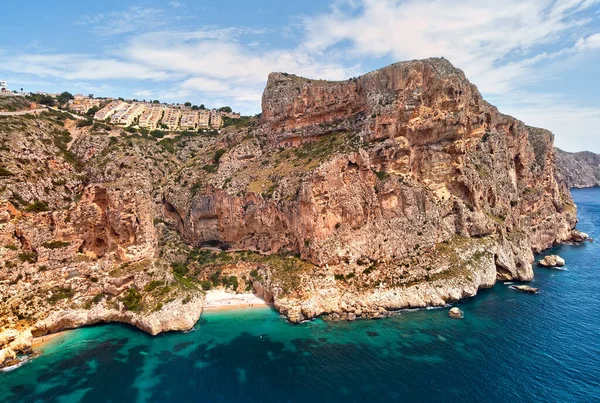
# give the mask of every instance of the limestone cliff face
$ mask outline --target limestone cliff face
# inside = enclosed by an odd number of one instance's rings
[[[557,180],[562,181],[570,188],[583,188],[600,186],[600,155],[588,151],[573,153],[566,152],[557,148],[555,150],[557,170]]]
[[[461,71],[442,58],[399,63],[345,82],[316,81],[279,73],[271,74],[263,96],[263,110],[260,125],[240,142],[222,143],[225,151],[217,160],[203,159],[205,173],[183,169],[178,180],[195,182],[193,193],[183,194],[178,186],[168,186],[164,194],[164,216],[190,243],[200,246],[208,244],[273,253],[292,252],[315,268],[299,275],[298,286],[291,292],[275,280],[258,282],[254,285],[293,321],[324,314],[355,314],[356,306],[340,301],[362,299],[360,315],[411,306],[439,305],[475,294],[479,287],[489,287],[499,280],[531,280],[533,253],[568,239],[576,221],[576,210],[565,184],[556,181],[552,134],[546,130],[529,127],[488,104]],[[277,274],[265,268],[264,277]]]
[[[267,251],[290,250],[319,266],[366,260],[400,260],[414,253],[416,247],[431,247],[456,235],[467,237],[498,237],[497,259],[500,278],[531,279],[531,251],[539,251],[567,238],[575,222],[575,209],[567,190],[554,179],[553,137],[548,131],[528,127],[518,120],[501,114],[484,100],[462,72],[442,58],[396,64],[361,77],[344,82],[315,81],[278,73],[271,74],[263,96],[263,113],[259,136],[267,141],[261,145],[249,142],[233,147],[221,162],[218,172],[207,182],[207,192],[200,191],[186,203],[174,198],[167,206],[167,213],[192,243],[216,241],[238,248]],[[298,160],[290,168],[276,162],[287,152]],[[229,188],[219,189],[224,181],[228,181]]]
[[[262,117],[220,132],[180,133],[161,140],[97,124],[81,127],[60,114],[0,119],[0,290],[0,330],[9,331],[0,346],[0,366],[25,349],[31,336],[103,321],[124,321],[152,333],[191,328],[202,311],[205,288],[218,287],[252,290],[269,301],[293,323],[325,314],[334,319],[373,318],[401,308],[438,306],[470,296],[500,280],[531,280],[533,253],[569,239],[576,222],[576,208],[560,175],[556,172],[552,133],[528,126],[488,105],[462,72],[442,58],[399,63],[348,81],[328,82],[272,73],[264,93]]]

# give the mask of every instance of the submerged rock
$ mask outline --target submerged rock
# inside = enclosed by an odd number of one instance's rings
[[[549,255],[541,259],[538,263],[539,265],[545,267],[562,267],[566,264],[564,259],[557,255]]]
[[[510,288],[523,293],[536,294],[540,291],[538,290],[540,289],[526,285],[518,285],[516,286],[511,286]]]
[[[454,307],[449,310],[449,315],[451,318],[458,319],[462,319],[464,316],[464,312],[458,308],[456,307]]]

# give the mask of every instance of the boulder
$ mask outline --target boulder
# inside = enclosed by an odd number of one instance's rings
[[[451,318],[458,319],[462,319],[464,316],[464,312],[458,308],[456,307],[454,307],[449,310],[449,315]]]
[[[526,285],[519,285],[511,287],[512,288],[515,290],[523,293],[536,294],[540,291],[538,290],[540,289]]]
[[[584,241],[589,241],[590,239],[589,235],[583,232],[574,229],[574,230],[571,231],[571,241],[577,243],[586,242]]]
[[[541,259],[538,263],[539,265],[545,267],[562,267],[566,264],[564,259],[557,255],[549,255]]]

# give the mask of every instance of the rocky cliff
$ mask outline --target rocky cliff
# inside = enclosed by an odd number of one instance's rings
[[[528,126],[488,105],[462,72],[442,58],[396,64],[342,83],[312,80],[283,73],[271,73],[263,98],[263,111],[259,127],[238,143],[227,145],[217,164],[204,160],[207,175],[190,166],[179,173],[181,180],[195,183],[193,192],[183,193],[179,186],[171,185],[165,190],[165,219],[177,228],[186,241],[197,246],[213,244],[271,254],[285,252],[295,254],[310,267],[304,271],[267,267],[260,277],[272,280],[253,284],[274,299],[275,305],[294,322],[326,313],[339,316],[368,315],[392,309],[442,304],[475,294],[478,288],[492,286],[497,279],[531,280],[533,253],[568,239],[576,221],[576,210],[566,187],[555,179],[552,133]],[[294,284],[282,283],[281,276]]]
[[[574,153],[566,152],[557,148],[555,150],[558,180],[564,182],[570,188],[583,188],[600,186],[600,155],[587,151]]]
[[[533,253],[569,239],[576,222],[576,209],[565,184],[556,178],[552,133],[528,126],[490,106],[462,73],[443,58],[399,63],[342,83],[312,80],[283,73],[271,73],[263,97],[263,114],[245,127],[228,128],[219,133],[183,133],[160,140],[99,125],[78,125],[58,114],[0,120],[2,159],[0,182],[0,253],[5,264],[0,268],[2,328],[39,334],[101,321],[126,321],[154,334],[161,331],[191,328],[202,311],[203,291],[212,287],[252,290],[269,301],[293,323],[322,315],[335,319],[379,317],[398,309],[441,305],[475,295],[480,288],[490,287],[498,280],[531,280]]]

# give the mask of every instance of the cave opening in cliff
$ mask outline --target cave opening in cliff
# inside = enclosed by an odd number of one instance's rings
[[[217,248],[223,251],[227,251],[231,248],[230,244],[227,243],[216,239],[211,239],[209,240],[202,241],[199,246],[202,248]]]

